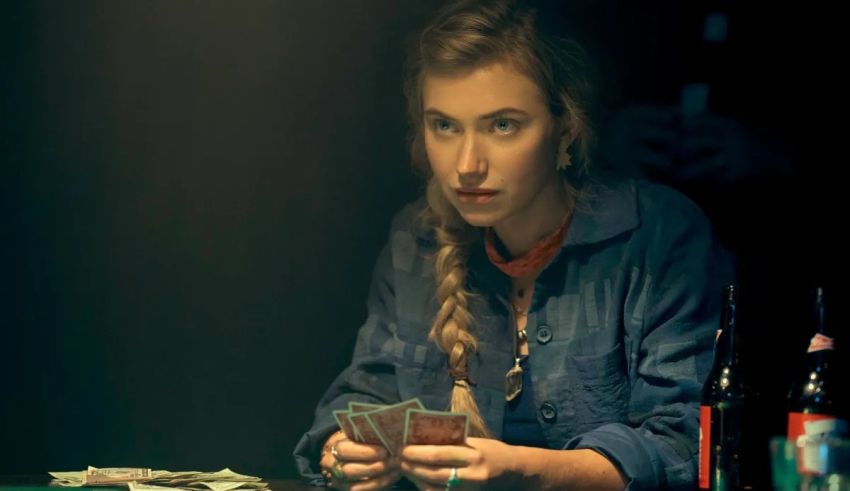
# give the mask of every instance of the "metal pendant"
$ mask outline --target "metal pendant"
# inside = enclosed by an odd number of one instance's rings
[[[520,358],[515,358],[515,366],[510,369],[506,374],[506,401],[511,401],[517,397],[522,390],[523,382],[523,370],[520,365]]]

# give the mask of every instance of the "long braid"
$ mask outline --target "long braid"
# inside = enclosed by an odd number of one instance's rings
[[[419,175],[429,180],[426,193],[428,205],[422,216],[436,235],[437,247],[435,263],[436,296],[440,306],[431,326],[429,337],[448,355],[449,367],[455,380],[451,402],[451,410],[467,412],[470,416],[471,433],[490,436],[471,393],[467,371],[469,358],[477,351],[477,341],[471,331],[473,319],[469,309],[469,299],[474,295],[465,289],[469,249],[474,228],[466,223],[443,194],[433,177],[426,149],[423,98],[425,80],[429,75],[462,74],[497,61],[509,61],[516,70],[536,83],[544,96],[552,118],[569,128],[575,139],[571,146],[575,164],[560,173],[569,197],[573,198],[583,179],[587,177],[595,142],[592,124],[601,108],[594,92],[593,74],[587,56],[575,42],[562,36],[563,21],[557,10],[540,3],[521,0],[456,0],[447,2],[425,26],[407,39],[404,86],[409,126],[408,142],[413,166]]]
[[[430,327],[429,338],[448,354],[449,368],[454,381],[451,399],[451,411],[468,413],[470,421],[470,431],[473,436],[491,436],[478,408],[469,384],[468,369],[468,358],[477,351],[477,341],[470,331],[473,319],[469,309],[469,299],[472,294],[465,289],[466,265],[472,228],[465,223],[442,195],[436,181],[432,179],[428,186],[427,198],[429,206],[427,211],[432,217],[438,248],[435,259],[436,298],[441,305]]]

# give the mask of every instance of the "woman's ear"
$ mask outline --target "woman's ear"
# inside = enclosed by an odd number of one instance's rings
[[[574,125],[567,126],[562,126],[561,132],[559,137],[567,141],[567,146],[571,145],[578,135],[579,129]]]
[[[564,170],[572,164],[571,160],[571,156],[568,151],[576,137],[578,132],[576,126],[571,126],[561,125],[557,142],[556,167],[557,170]]]
[[[562,119],[556,119],[553,124],[552,129],[552,137],[555,145],[561,145],[565,139],[568,147],[574,141],[578,134],[578,128]]]

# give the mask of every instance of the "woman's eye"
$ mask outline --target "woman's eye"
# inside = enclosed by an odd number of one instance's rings
[[[446,131],[451,128],[451,124],[448,121],[440,119],[436,119],[433,123],[434,129],[439,132],[443,132]]]
[[[492,127],[500,134],[511,134],[519,130],[519,125],[516,121],[508,119],[496,119],[494,122]],[[452,132],[454,126],[452,122],[444,119],[433,119],[431,125],[435,132],[440,133]]]
[[[511,133],[515,131],[518,126],[513,120],[504,119],[500,119],[495,121],[494,125],[497,130],[501,133]]]

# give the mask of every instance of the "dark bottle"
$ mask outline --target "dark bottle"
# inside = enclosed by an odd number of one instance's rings
[[[745,461],[747,450],[747,437],[750,431],[747,427],[747,389],[744,371],[740,358],[740,335],[737,323],[737,304],[738,290],[736,286],[730,285],[724,288],[722,316],[719,335],[717,339],[713,367],[703,388],[700,412],[699,473],[699,489],[735,490],[749,488],[745,472]]]
[[[792,384],[789,394],[788,439],[796,444],[798,471],[804,475],[819,475],[826,471],[825,455],[820,451],[820,444],[831,437],[848,435],[848,414],[846,381],[842,387],[838,365],[839,361],[835,338],[824,322],[824,292],[822,288],[816,290],[815,313],[816,331],[810,342],[806,356],[806,367]]]

